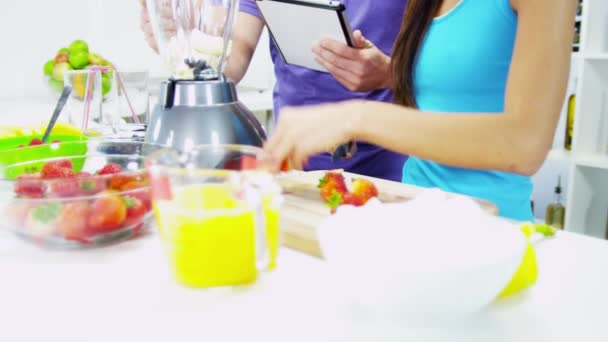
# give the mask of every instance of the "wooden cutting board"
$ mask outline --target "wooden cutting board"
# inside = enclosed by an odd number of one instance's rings
[[[281,212],[281,232],[282,244],[287,247],[313,256],[322,258],[322,253],[319,246],[316,230],[320,223],[332,214],[321,198],[317,186],[319,179],[323,177],[325,171],[316,171],[310,172],[292,171],[279,177],[279,182],[282,186],[285,199]],[[403,202],[412,199],[424,189],[419,187],[391,181],[349,173],[343,172],[346,179],[360,178],[372,181],[378,189],[380,200],[385,203],[396,202]],[[495,205],[486,201],[475,199],[486,211],[494,215],[498,215],[498,210]]]

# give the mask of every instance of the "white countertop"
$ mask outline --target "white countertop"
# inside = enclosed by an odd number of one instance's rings
[[[43,252],[7,234],[0,234],[0,340],[13,342],[26,341],[224,341],[228,340],[297,341],[608,341],[608,242],[562,232],[555,239],[543,242],[537,248],[540,273],[537,285],[523,294],[494,304],[476,316],[457,322],[429,322],[423,326],[401,320],[397,317],[381,322],[353,308],[341,306],[328,295],[325,262],[285,249],[281,250],[279,269],[263,275],[255,285],[238,289],[195,290],[182,287],[172,280],[158,237],[153,229],[148,235],[107,248],[77,252]]]

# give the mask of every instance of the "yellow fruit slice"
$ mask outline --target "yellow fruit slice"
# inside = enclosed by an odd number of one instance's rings
[[[511,280],[498,296],[498,298],[504,298],[520,292],[530,287],[536,283],[538,276],[538,267],[534,247],[528,240],[524,256],[516,272]],[[547,237],[554,236],[555,234],[555,229],[547,225],[537,225],[530,223],[526,223],[521,228],[522,233],[529,239],[531,237],[536,233],[540,233]]]
[[[528,288],[536,283],[538,276],[538,269],[535,252],[532,244],[528,242],[526,250],[520,266],[511,280],[498,296],[498,298],[504,298],[520,292]]]

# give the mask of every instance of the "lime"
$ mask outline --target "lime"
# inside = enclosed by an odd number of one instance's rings
[[[55,91],[61,92],[63,89],[63,83],[62,81],[58,81],[53,78],[49,78],[48,83],[50,88],[54,90]]]
[[[75,69],[82,69],[86,67],[88,65],[89,61],[89,56],[88,52],[84,51],[76,51],[78,52],[71,53],[69,57],[69,62],[71,66]]]
[[[67,48],[62,48],[58,50],[57,55],[64,53],[69,54],[70,50]]]
[[[44,69],[44,74],[48,76],[52,76],[53,70],[55,66],[55,61],[53,60],[48,60],[44,65],[43,71]]]
[[[92,65],[102,65],[103,63],[103,59],[99,54],[95,53],[90,53],[89,56],[89,63]]]
[[[76,40],[69,46],[69,50],[70,54],[74,54],[78,52],[82,52],[83,51],[88,53],[89,52],[89,48],[87,43],[82,40]]]
[[[111,88],[111,83],[110,78],[106,73],[102,74],[102,93],[104,96],[109,92]]]
[[[73,70],[69,63],[63,62],[64,63],[59,63],[55,65],[52,76],[54,80],[58,81],[63,82],[64,78],[64,72],[69,70]]]

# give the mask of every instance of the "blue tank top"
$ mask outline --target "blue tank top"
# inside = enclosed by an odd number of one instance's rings
[[[457,115],[462,112],[497,113],[489,115],[500,115],[504,111],[505,89],[514,46],[517,24],[517,17],[508,0],[461,0],[461,2],[449,12],[433,21],[425,37],[415,66],[414,85],[416,99],[420,110],[431,112],[448,112]],[[403,182],[425,187],[437,187],[446,191],[464,194],[488,200],[497,205],[501,216],[528,221],[533,219],[531,204],[532,183],[529,177],[511,173],[488,170],[468,169],[452,167],[412,156],[403,167]]]

